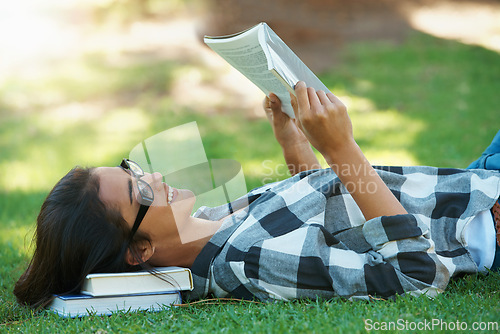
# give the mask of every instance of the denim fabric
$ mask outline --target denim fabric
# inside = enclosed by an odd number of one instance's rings
[[[500,170],[500,129],[493,139],[493,140],[489,147],[484,151],[480,157],[469,165],[466,169],[479,169],[496,170]]]

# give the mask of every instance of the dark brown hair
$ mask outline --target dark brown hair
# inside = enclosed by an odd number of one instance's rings
[[[118,210],[106,206],[99,198],[99,178],[93,173],[93,168],[86,168],[76,167],[61,179],[55,186],[44,201],[37,219],[36,231],[34,237],[35,248],[33,256],[27,268],[15,285],[14,292],[19,302],[35,308],[44,306],[51,301],[53,294],[75,293],[79,291],[86,275],[90,273],[101,272],[118,272],[136,269],[126,262],[126,252],[129,247],[128,238],[130,229]],[[133,240],[144,239],[144,236],[139,235]]]

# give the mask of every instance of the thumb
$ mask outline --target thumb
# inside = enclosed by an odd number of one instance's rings
[[[281,109],[281,102],[279,98],[273,93],[270,93],[269,95],[269,99],[271,108],[273,111],[277,111]]]
[[[289,117],[282,111],[282,107],[281,102],[278,96],[272,93],[269,96],[271,109],[273,113],[273,119],[277,122],[283,122]]]

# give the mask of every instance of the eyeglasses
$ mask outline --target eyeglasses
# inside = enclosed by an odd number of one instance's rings
[[[152,204],[154,200],[154,193],[152,188],[148,183],[141,179],[145,174],[141,167],[135,162],[131,160],[127,159],[123,159],[119,167],[120,167],[131,172],[131,176],[135,178],[137,183],[137,187],[139,194],[138,203],[139,201],[140,207],[138,213],[130,233],[129,242],[131,242],[135,234],[141,223],[149,208]]]

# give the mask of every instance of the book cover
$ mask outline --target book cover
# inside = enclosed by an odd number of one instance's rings
[[[100,296],[125,295],[137,293],[145,293],[193,290],[193,283],[191,271],[187,268],[175,267],[156,267],[155,274],[145,271],[118,273],[107,273],[91,274],[87,275],[82,287],[81,293],[95,297]]]
[[[182,303],[181,295],[179,291],[172,291],[165,293],[160,293],[138,294],[115,296],[103,297],[94,297],[82,294],[64,295],[56,295],[51,303],[49,304],[48,309],[64,317],[81,317],[89,315],[110,315],[114,312],[123,311],[133,311],[137,310],[160,311],[166,307]]]

